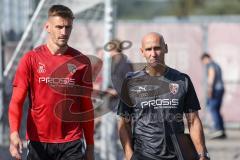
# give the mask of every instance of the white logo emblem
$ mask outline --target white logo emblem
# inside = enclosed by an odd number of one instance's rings
[[[140,92],[153,91],[159,88],[158,86],[154,85],[142,85],[140,86],[135,86],[130,89],[131,91],[135,92],[140,93]]]
[[[139,91],[146,91],[146,88],[144,87],[139,86],[138,90],[139,88]]]
[[[72,64],[67,64],[68,68],[68,71],[73,74],[77,71],[77,69],[76,65]]]
[[[45,73],[46,71],[46,69],[45,64],[43,64],[39,62],[39,64],[37,72],[40,73]]]
[[[175,83],[170,83],[169,86],[170,91],[172,94],[176,94],[177,93],[179,88],[179,84]]]

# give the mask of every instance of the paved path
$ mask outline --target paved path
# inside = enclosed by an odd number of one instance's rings
[[[227,130],[227,139],[219,140],[207,140],[206,138],[206,143],[212,160],[240,160],[240,130]]]
[[[228,138],[223,140],[207,140],[206,138],[206,142],[211,158],[211,160],[240,160],[240,129],[229,129],[228,128],[227,133]],[[0,160],[11,160],[11,158],[9,156],[8,148],[6,147],[0,147]],[[24,150],[24,158],[26,154],[26,150]]]

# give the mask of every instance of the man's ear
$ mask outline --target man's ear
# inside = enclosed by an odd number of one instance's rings
[[[49,22],[46,22],[44,27],[47,32],[49,33],[50,32],[50,28],[49,24],[50,26]]]
[[[145,57],[143,48],[140,48],[140,50],[141,54]]]
[[[168,46],[165,42],[164,47],[164,53],[168,53]]]

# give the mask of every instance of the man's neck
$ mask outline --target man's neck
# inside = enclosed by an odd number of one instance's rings
[[[160,76],[164,75],[167,69],[167,66],[163,65],[159,65],[155,67],[149,66],[146,67],[146,72],[151,76]]]
[[[123,54],[119,52],[116,52],[116,54],[111,54],[112,60],[116,62],[120,61],[123,57]]]
[[[68,49],[68,45],[61,47],[58,46],[52,43],[49,43],[48,41],[47,46],[49,50],[50,50],[51,54],[56,55],[63,55],[66,51]]]

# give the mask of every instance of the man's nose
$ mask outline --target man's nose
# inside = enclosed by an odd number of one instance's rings
[[[66,27],[63,27],[61,30],[61,34],[64,35],[68,34],[67,33],[67,31]]]
[[[152,48],[150,52],[151,56],[154,57],[157,55],[156,50],[155,50]]]

